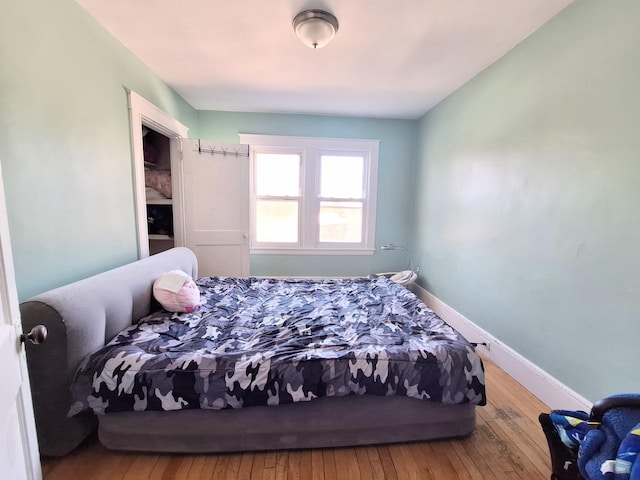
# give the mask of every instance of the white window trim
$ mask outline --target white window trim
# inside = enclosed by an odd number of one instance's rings
[[[327,151],[345,153],[367,153],[368,163],[365,194],[365,210],[363,222],[366,226],[363,230],[363,242],[357,246],[352,246],[341,244],[331,246],[324,244],[316,246],[312,245],[313,239],[306,238],[307,233],[301,232],[300,244],[289,246],[257,246],[251,245],[251,254],[308,255],[372,255],[375,251],[375,231],[379,148],[379,140],[365,139],[285,136],[252,134],[240,133],[239,137],[241,143],[250,145],[251,157],[253,153],[253,147],[276,147],[287,149]],[[253,191],[252,186],[251,219],[252,231],[255,225]]]

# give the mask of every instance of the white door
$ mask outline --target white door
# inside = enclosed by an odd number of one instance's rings
[[[194,251],[198,260],[199,276],[249,276],[249,159],[247,146],[232,144],[212,144],[194,139],[183,139],[183,196],[185,245]]]
[[[0,309],[2,316],[0,324],[0,476],[5,479],[20,480],[38,480],[42,478],[29,383],[27,373],[24,348],[20,341],[21,326],[10,243],[2,175],[0,170]]]

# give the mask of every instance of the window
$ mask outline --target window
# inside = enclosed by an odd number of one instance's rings
[[[379,140],[338,139],[240,134],[240,142],[251,145],[251,253],[256,254],[372,254],[374,242],[378,148]]]

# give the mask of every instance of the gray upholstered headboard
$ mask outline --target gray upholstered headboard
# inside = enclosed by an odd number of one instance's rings
[[[197,261],[192,251],[186,248],[175,248],[38,295],[20,304],[23,331],[27,332],[36,325],[43,324],[48,328],[48,337],[45,343],[38,345],[27,344],[26,351],[40,451],[43,455],[59,456],[68,453],[80,443],[96,426],[96,420],[92,413],[68,418],[67,413],[70,405],[69,386],[75,371],[82,358],[100,348],[120,331],[149,313],[153,303],[152,284],[159,275],[171,270],[182,270],[197,279]]]

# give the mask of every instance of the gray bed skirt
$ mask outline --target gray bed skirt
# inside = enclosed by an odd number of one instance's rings
[[[467,436],[475,427],[475,405],[444,405],[433,402],[402,397],[350,396],[320,398],[312,401],[281,405],[275,407],[259,406],[240,409],[216,410],[184,410],[169,412],[131,412],[113,413],[99,416],[99,437],[102,444],[110,449],[141,451],[187,453],[222,452],[258,450],[296,449],[349,446],[414,441],[423,441],[441,438]]]

